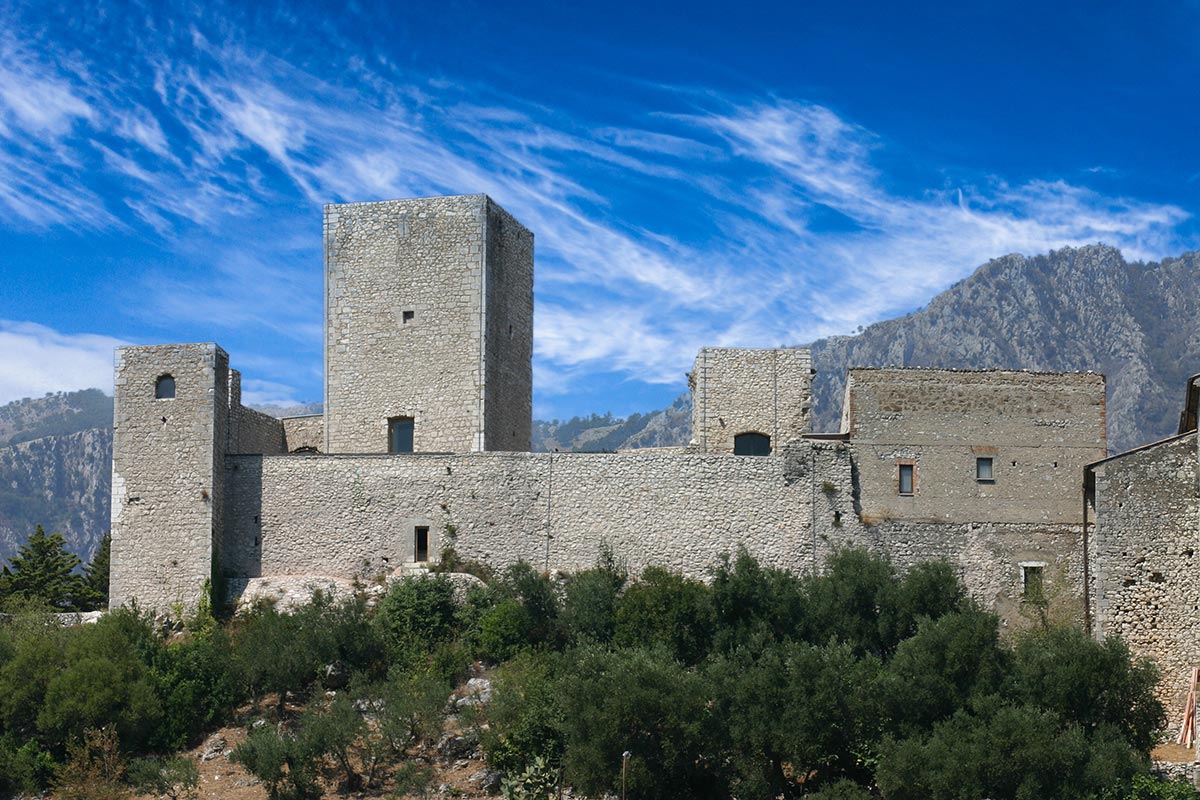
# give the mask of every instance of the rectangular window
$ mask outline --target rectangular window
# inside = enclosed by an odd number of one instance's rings
[[[1023,599],[1032,602],[1040,602],[1044,600],[1044,565],[1022,565],[1023,585]]]
[[[989,457],[976,457],[976,480],[982,482],[991,482],[994,480],[993,473],[993,458]]]
[[[426,526],[417,526],[414,530],[414,561],[419,562],[427,562],[429,558],[429,528]]]
[[[912,495],[914,492],[914,464],[906,464],[902,463],[898,465],[898,493],[901,495]]]
[[[388,419],[388,453],[410,453],[414,451],[414,420],[410,417],[397,417]]]

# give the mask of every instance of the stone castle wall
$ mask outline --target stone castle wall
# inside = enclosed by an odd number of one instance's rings
[[[1080,483],[1084,465],[1106,456],[1104,376],[1092,373],[1058,373],[901,369],[852,369],[848,378],[843,425],[856,448],[863,501],[862,516],[869,523],[897,520],[933,522],[984,522],[1064,525],[1081,524]],[[899,493],[899,471],[902,464],[912,465],[913,490],[910,496]],[[977,480],[976,459],[992,459],[992,480]]]
[[[744,433],[758,433],[770,436],[773,452],[810,431],[812,366],[809,351],[802,349],[760,349],[704,348],[698,354],[690,378],[693,389],[693,440],[700,453],[733,454],[735,436]]]
[[[412,562],[414,527],[429,527],[431,556],[435,561],[443,546],[453,546],[460,556],[500,567],[523,560],[540,568],[577,569],[592,566],[606,544],[636,572],[653,563],[694,576],[703,576],[721,555],[743,546],[767,564],[795,570],[811,569],[810,488],[796,481],[785,459],[663,454],[491,454],[435,455],[231,457],[226,477],[230,501],[224,525],[223,569],[229,576],[288,575],[375,575]]]
[[[1196,431],[1111,459],[1095,469],[1096,522],[1089,545],[1095,600],[1093,624],[1096,636],[1121,635],[1136,653],[1152,657],[1162,670],[1161,696],[1170,712],[1182,709],[1192,668],[1200,665],[1200,582],[1198,553],[1200,549],[1197,454]]]
[[[494,392],[498,408],[492,417],[508,435],[498,438],[502,447],[528,446],[528,421],[521,427],[512,417],[531,404],[531,385],[518,385],[529,373],[532,336],[532,235],[481,195],[325,206],[326,292],[326,380],[324,453],[387,453],[388,418],[411,417],[414,421],[414,449],[419,452],[471,452],[485,449],[485,406],[490,381],[489,368],[517,361],[510,369],[496,369]],[[506,345],[489,354],[484,342],[488,338]],[[512,411],[499,408],[507,401],[517,405]],[[514,302],[512,315],[499,303]]]

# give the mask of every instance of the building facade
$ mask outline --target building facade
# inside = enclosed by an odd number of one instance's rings
[[[497,568],[523,560],[542,569],[585,569],[608,547],[635,572],[654,564],[703,578],[722,556],[744,548],[768,566],[812,572],[839,546],[861,546],[889,555],[900,567],[936,557],[950,561],[979,600],[1016,622],[1033,589],[1079,598],[1086,584],[1083,528],[1078,514],[1082,465],[1105,458],[1103,377],[1093,374],[902,369],[851,370],[841,431],[811,432],[811,361],[805,349],[703,349],[688,379],[694,395],[694,434],[690,446],[603,454],[530,452],[533,310],[533,236],[488,197],[472,196],[326,206],[325,214],[325,414],[276,420],[241,405],[239,375],[216,344],[128,347],[117,352],[113,478],[112,601],[168,610],[193,608],[206,592],[234,600],[251,597],[273,583],[316,581],[328,586],[401,575],[437,561],[446,548]]]

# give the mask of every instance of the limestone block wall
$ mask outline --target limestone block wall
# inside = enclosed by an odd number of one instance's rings
[[[284,418],[280,420],[284,428],[285,444],[285,452],[294,452],[303,448],[309,448],[319,451],[324,447],[324,416],[319,414]]]
[[[225,522],[222,569],[230,576],[315,575],[375,575],[412,560],[414,527],[428,527],[432,555],[452,544],[461,556],[501,567],[522,559],[540,568],[580,569],[593,565],[605,542],[636,572],[653,563],[694,576],[704,576],[716,559],[742,545],[769,565],[796,570],[812,569],[811,486],[792,473],[788,459],[665,454],[493,454],[447,455],[230,457],[227,477],[230,501]]]
[[[488,449],[485,420],[490,370],[494,370],[498,447],[528,446],[528,420],[521,427],[515,419],[528,406],[531,389],[529,359],[532,337],[532,235],[481,195],[325,206],[326,309],[325,316],[325,447],[326,453],[387,453],[387,419],[407,416],[414,419],[414,449],[419,452],[467,452]],[[484,342],[500,340],[507,346],[488,353]],[[517,404],[510,410],[501,410],[505,401]]]
[[[238,405],[230,408],[229,433],[229,442],[224,451],[230,453],[269,454],[281,454],[287,452],[284,426],[281,420],[245,406]]]
[[[192,608],[199,598],[205,582],[211,578],[214,558],[214,523],[221,517],[223,493],[220,446],[228,437],[229,368],[227,354],[213,343],[120,348],[116,353],[114,388],[114,431],[112,497],[111,602],[114,608],[136,598],[145,607],[167,609],[177,602]],[[175,380],[175,397],[168,399],[155,399],[156,380],[167,374]]]
[[[802,349],[757,349],[705,348],[699,352],[690,377],[693,393],[693,442],[700,453],[734,453],[734,439],[738,434],[752,432],[770,436],[773,452],[778,452],[783,444],[799,438],[810,430],[812,366],[809,351]]]
[[[848,377],[843,426],[856,449],[863,519],[870,524],[892,520],[936,522],[976,522],[1071,525],[1080,523],[1080,486],[1084,465],[1106,456],[1104,378],[1099,374],[905,369],[852,369]],[[898,483],[901,464],[913,466],[913,493],[901,496]],[[993,480],[976,480],[976,459],[992,459]]]
[[[1200,548],[1200,503],[1197,499],[1197,437],[1195,431],[1118,457],[1096,468],[1096,523],[1091,536],[1090,549],[1095,588],[1094,631],[1097,636],[1120,635],[1136,653],[1152,657],[1162,670],[1161,697],[1172,714],[1182,709],[1191,667],[1200,666],[1200,565],[1196,555]]]
[[[857,446],[849,443],[814,441],[806,457],[811,460],[814,520],[813,535],[816,564],[823,564],[835,548],[853,546],[888,556],[901,571],[923,561],[945,560],[955,567],[969,592],[985,607],[996,611],[1008,627],[1026,626],[1036,615],[1036,610],[1023,601],[1024,585],[1023,565],[1044,565],[1046,592],[1054,606],[1053,613],[1062,616],[1082,616],[1083,577],[1081,525],[986,522],[937,523],[905,521],[864,523],[856,512],[859,503],[855,460]]]
[[[484,443],[481,450],[527,452],[531,449],[532,428],[532,368],[534,300],[533,293],[533,235],[492,200],[486,198],[486,314],[484,424]]]

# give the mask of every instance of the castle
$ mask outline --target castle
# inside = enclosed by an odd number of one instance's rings
[[[702,577],[721,556],[743,547],[766,565],[801,572],[816,570],[836,547],[861,546],[887,554],[899,567],[940,557],[955,565],[971,592],[1008,621],[1018,620],[1025,601],[1052,596],[1086,599],[1079,612],[1098,632],[1119,631],[1147,650],[1159,646],[1162,630],[1137,639],[1147,624],[1119,584],[1134,556],[1158,546],[1108,519],[1115,485],[1135,494],[1143,484],[1119,477],[1158,451],[1107,459],[1103,375],[1000,370],[850,369],[839,432],[811,432],[811,361],[805,349],[702,349],[688,378],[694,396],[693,441],[687,446],[603,454],[531,452],[534,236],[489,197],[472,195],[325,206],[324,415],[276,419],[241,405],[240,376],[221,347],[211,343],[120,348],[116,357],[112,508],[111,603],[164,609],[194,607],[206,591],[234,600],[280,582],[322,581],[333,585],[418,571],[448,551],[498,568],[522,560],[544,569],[585,569],[607,547],[635,573],[651,563]],[[1178,523],[1196,539],[1195,430],[1164,447],[1191,517]],[[1178,562],[1176,532],[1162,529],[1163,546],[1174,561],[1149,577],[1165,599],[1177,587],[1197,603],[1192,549]],[[1197,657],[1195,613],[1170,644],[1184,660]],[[1086,470],[1101,519],[1090,538],[1080,483]]]

